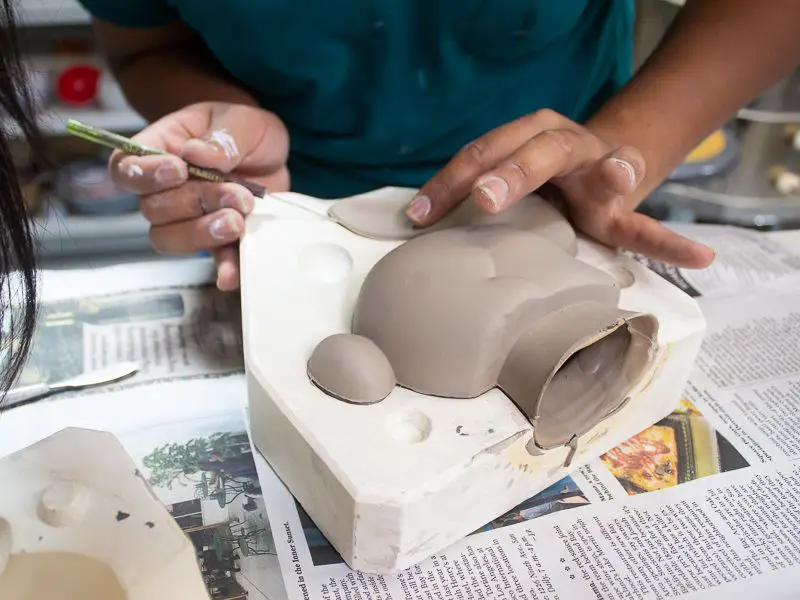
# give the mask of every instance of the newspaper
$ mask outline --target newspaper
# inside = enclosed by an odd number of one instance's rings
[[[729,226],[686,224],[671,224],[671,228],[681,234],[705,244],[715,249],[717,255],[712,268],[699,270],[681,269],[648,258],[640,254],[633,254],[635,258],[691,296],[695,297],[719,294],[728,294],[753,289],[788,285],[793,283],[800,286],[800,254],[777,237],[750,230]]]
[[[651,268],[692,291],[708,318],[709,330],[690,382],[672,414],[424,562],[393,575],[379,576],[351,571],[246,438],[246,389],[242,366],[238,298],[213,291],[213,264],[203,259],[44,273],[44,306],[26,382],[70,375],[121,359],[141,360],[143,371],[131,380],[89,393],[66,395],[0,413],[0,457],[71,425],[115,433],[146,474],[157,495],[194,542],[211,598],[355,600],[479,599],[506,600],[713,598],[795,598],[800,568],[800,340],[799,261],[792,251],[765,235],[728,228],[703,226],[686,233],[716,247],[719,259],[707,272],[671,270],[650,262]]]
[[[61,380],[118,362],[135,361],[142,367],[135,376],[118,385],[127,386],[198,377],[205,378],[226,375],[244,370],[239,302],[237,295],[220,292],[203,275],[207,270],[198,263],[187,263],[188,273],[183,276],[184,282],[136,289],[126,289],[116,286],[91,293],[84,287],[58,285],[63,276],[45,280],[43,301],[32,346],[32,355],[20,379],[20,385]],[[71,296],[77,289],[84,291],[81,297]]]

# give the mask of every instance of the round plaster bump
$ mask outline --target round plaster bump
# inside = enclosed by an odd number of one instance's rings
[[[85,518],[91,502],[91,495],[88,489],[79,483],[70,481],[61,481],[51,485],[42,492],[37,508],[37,516],[42,522],[53,527],[65,527],[77,524]]]
[[[301,250],[298,259],[298,267],[301,273],[315,282],[328,284],[340,282],[348,277],[353,267],[353,259],[348,250],[337,244],[320,242],[308,245]]]
[[[612,268],[611,273],[620,289],[626,289],[632,287],[636,281],[635,276],[632,271],[625,267],[618,265],[616,265]]]
[[[308,375],[312,382],[329,395],[347,402],[357,404],[373,404],[386,398],[394,388],[396,383],[394,372],[387,358],[377,345],[369,339],[360,335],[344,334],[336,334],[326,338],[316,346],[307,364]]]
[[[4,518],[0,517],[0,577],[1,577],[6,568],[10,558],[13,545],[13,534],[10,523]]]
[[[432,428],[432,423],[430,418],[422,412],[412,410],[407,412],[396,413],[390,416],[387,422],[389,433],[394,440],[408,444],[414,444],[424,442],[430,435]]]

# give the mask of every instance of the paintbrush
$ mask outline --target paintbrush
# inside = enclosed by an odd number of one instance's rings
[[[67,132],[84,140],[120,151],[126,154],[138,156],[159,155],[169,154],[163,150],[147,147],[121,135],[99,128],[88,125],[69,118],[67,125]],[[260,184],[219,171],[200,167],[187,163],[187,169],[189,174],[197,178],[212,182],[228,182],[237,184],[246,188],[256,197],[264,197],[267,193],[267,189]]]

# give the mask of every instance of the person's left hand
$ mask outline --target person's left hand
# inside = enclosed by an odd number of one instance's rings
[[[406,214],[417,226],[433,225],[470,195],[488,213],[500,212],[546,184],[555,188],[566,213],[576,228],[607,245],[632,251],[681,267],[702,269],[713,261],[715,254],[711,248],[677,234],[650,217],[635,212],[623,202],[625,196],[634,192],[644,179],[646,161],[637,150],[607,142],[587,129],[552,111],[544,110],[528,115],[494,130],[467,145],[436,175],[422,187],[407,209]]]

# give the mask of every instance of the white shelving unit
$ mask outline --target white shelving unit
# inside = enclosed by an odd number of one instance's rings
[[[89,24],[90,16],[76,0],[22,0],[20,4],[19,17],[21,26],[53,26],[66,25]]]
[[[45,210],[35,221],[35,231],[39,240],[41,257],[46,260],[94,256],[101,256],[108,253],[110,247],[114,253],[131,254],[147,254],[151,252],[148,239],[149,225],[139,212],[114,215],[70,215],[58,198],[52,197],[45,202]]]
[[[100,261],[115,261],[131,256],[151,258],[157,256],[149,247],[148,224],[139,212],[114,215],[73,215],[66,210],[62,201],[53,196],[44,200],[44,210],[34,220],[36,233],[40,243],[40,256],[46,267],[79,262],[94,264]],[[49,136],[65,136],[67,119],[73,118],[98,127],[126,134],[135,132],[146,126],[146,121],[117,98],[113,107],[75,108],[60,107],[42,111],[39,124],[43,133]],[[88,28],[91,17],[76,0],[18,0],[18,26],[29,28]],[[45,55],[31,54],[25,57],[30,70],[46,73],[50,77],[72,61]],[[4,123],[12,135],[19,135],[21,130],[12,123]],[[104,70],[103,77],[111,77]]]

